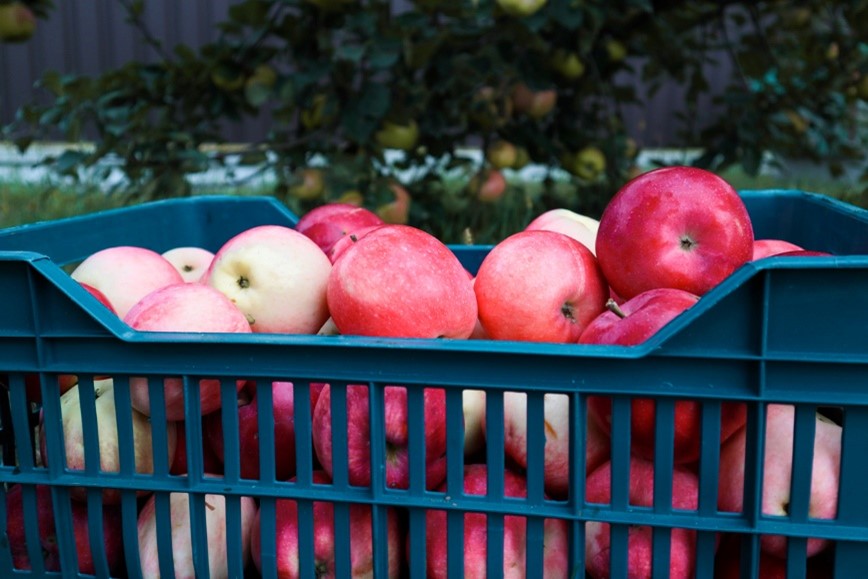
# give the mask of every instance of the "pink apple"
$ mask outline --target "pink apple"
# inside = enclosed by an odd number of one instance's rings
[[[326,299],[326,286],[331,268],[331,263],[323,251],[305,235],[291,228],[275,225],[264,225],[247,229],[227,241],[217,252],[207,273],[207,284],[219,290],[232,300],[245,315],[254,332],[266,333],[315,334],[329,317]]]
[[[762,493],[762,513],[769,515],[786,516],[789,508],[792,473],[795,409],[793,405],[771,404],[767,406]],[[809,516],[818,519],[834,519],[837,513],[842,427],[818,415],[816,419],[816,425],[809,505]],[[721,511],[742,512],[744,491],[746,430],[743,428],[721,447],[718,505]],[[786,556],[786,537],[768,535],[761,538],[761,545],[764,550],[778,557]],[[828,541],[811,537],[807,543],[807,552],[810,557],[828,546]]]
[[[82,261],[71,273],[71,277],[78,282],[99,290],[108,300],[119,317],[123,318],[132,306],[148,294],[165,286],[183,282],[181,275],[170,262],[158,253],[142,247],[128,246],[115,246],[95,252]]]
[[[556,499],[567,499],[569,494],[569,481],[571,456],[569,442],[570,428],[581,423],[570,420],[568,396],[564,394],[546,393],[543,399],[544,411],[544,421],[542,425],[545,437],[544,454],[544,484],[546,493]],[[523,392],[514,392],[510,391],[503,394],[504,418],[504,449],[507,457],[515,464],[525,470],[528,466],[528,447],[527,394]],[[604,462],[609,458],[610,439],[608,433],[589,420],[586,432],[586,474]],[[485,415],[483,415],[483,429],[485,429]]]
[[[579,242],[563,234],[542,230],[532,230],[513,234],[496,245],[483,260],[477,273],[474,287],[479,308],[478,317],[485,331],[493,340],[518,340],[523,341],[575,343],[586,326],[604,310],[608,294],[608,286],[592,253]]]
[[[409,420],[406,388],[398,386],[386,386],[383,393],[385,416],[385,430],[386,440],[376,442],[385,445],[385,474],[386,486],[394,488],[409,488]],[[348,474],[350,484],[357,486],[367,486],[371,484],[371,453],[369,401],[368,387],[361,385],[348,385],[346,391],[347,420]],[[424,425],[426,476],[426,488],[434,488],[444,480],[446,472],[446,426],[445,393],[444,389],[424,388]],[[331,476],[333,472],[333,440],[331,404],[332,388],[325,384],[318,398],[312,421],[312,434],[315,453],[324,470]]]
[[[24,512],[23,487],[15,483],[6,492],[6,547],[11,553],[13,567],[17,569],[32,569],[28,554],[25,531],[25,519],[35,515],[40,544],[35,551],[42,553],[45,570],[51,572],[61,571],[59,545],[61,541],[73,540],[78,562],[78,569],[82,574],[95,575],[96,571],[91,545],[89,527],[89,511],[87,503],[74,500],[70,501],[74,537],[57,537],[54,508],[50,487],[46,485],[35,486],[36,498],[36,513]],[[102,521],[103,543],[102,548],[97,550],[104,552],[109,571],[115,574],[120,572],[123,561],[123,552],[121,514],[119,506],[102,505]]]
[[[711,172],[697,168],[680,166],[657,169],[642,174],[625,184],[608,203],[601,218],[596,243],[597,256],[606,279],[618,295],[628,299],[650,289],[672,286],[701,296],[753,257],[753,229],[747,209],[735,189],[723,179]]]
[[[295,229],[313,240],[328,256],[337,241],[346,236],[357,232],[361,229],[384,224],[383,220],[370,210],[347,203],[328,203],[312,209],[300,218]]]
[[[272,382],[272,419],[267,422],[274,425],[275,457],[275,480],[287,480],[295,474],[296,467],[295,454],[294,399],[293,383],[289,382]],[[240,477],[250,479],[258,479],[260,475],[259,418],[259,408],[255,382],[249,382],[239,393],[237,412],[238,412]],[[206,443],[223,464],[225,460],[224,435],[221,410],[210,414],[204,418]]]
[[[157,579],[161,578],[160,553],[157,542],[158,528],[160,533],[170,532],[175,579],[195,579],[199,576],[194,564],[190,507],[190,495],[183,492],[174,492],[169,495],[170,521],[158,521],[156,514],[156,497],[152,495],[140,510],[138,520],[138,543],[142,577],[146,579]],[[204,498],[205,506],[204,532],[207,537],[207,557],[211,579],[229,579],[227,543],[228,530],[226,500],[222,495],[206,494]],[[240,501],[240,530],[243,564],[248,563],[250,556],[250,537],[257,510],[255,502],[252,497],[241,496]]]
[[[593,579],[609,577],[610,555],[610,527],[608,523],[592,521],[586,523],[586,570]],[[627,550],[629,575],[630,579],[650,578],[652,566],[652,528],[648,526],[633,525],[628,529]],[[695,545],[696,531],[684,528],[673,528],[670,532],[670,579],[693,577],[695,562]],[[634,456],[630,459],[629,502],[631,506],[653,507],[654,495],[654,463]],[[677,466],[672,473],[672,508],[695,511],[698,507],[699,482],[697,476],[690,470]],[[611,502],[612,464],[608,461],[588,475],[586,482],[586,500],[590,503],[607,504]]]
[[[250,333],[251,329],[246,317],[223,293],[207,285],[187,283],[183,281],[158,290],[146,296],[129,311],[124,321],[134,329],[145,332]],[[165,378],[164,383],[165,406],[168,420],[176,421],[185,419],[183,382],[181,378]],[[199,389],[202,414],[209,414],[220,407],[220,379],[201,380]],[[148,379],[134,376],[130,381],[130,394],[133,407],[147,415],[151,414]],[[243,386],[243,381],[239,381],[238,387]]]
[[[576,239],[595,254],[596,237],[599,226],[599,220],[590,217],[565,208],[556,208],[545,211],[534,219],[526,226],[525,230],[547,230],[562,233]]]
[[[828,252],[815,250],[791,250],[793,251],[788,251],[777,254],[777,256],[794,257],[823,257],[830,256],[834,255]]]
[[[755,239],[753,246],[752,260],[757,260],[766,257],[792,251],[802,250],[802,247],[788,241],[780,239]]]
[[[597,317],[585,330],[579,340],[581,344],[634,345],[644,342],[680,314],[694,305],[700,299],[695,295],[683,290],[672,288],[657,288],[640,293],[619,306],[610,301],[608,311]],[[691,400],[677,400],[675,404],[675,419],[674,458],[677,463],[688,463],[697,460],[700,454],[702,407],[701,403]],[[634,398],[631,403],[631,435],[633,452],[647,459],[653,459],[655,450],[656,404],[652,398]],[[721,414],[721,441],[726,440],[745,423],[746,415],[745,404],[731,402],[722,404]],[[611,430],[611,398],[591,395],[588,399],[588,413],[608,435]]]
[[[464,267],[447,246],[430,234],[414,227],[403,225],[384,225],[369,232],[344,253],[335,263],[328,281],[328,307],[335,324],[343,335],[432,338],[467,338],[473,330],[477,319],[477,306],[471,282]]]
[[[334,526],[334,507],[332,503],[317,500],[313,504],[314,564],[317,579],[335,579],[335,546],[343,547],[348,538],[350,551],[350,578],[357,579],[372,577],[374,553],[388,551],[388,577],[397,579],[400,575],[402,554],[400,528],[397,511],[391,508],[387,511],[386,536],[373,536],[372,511],[369,505],[357,503],[349,504],[349,537],[336,537]],[[276,553],[276,574],[279,579],[294,579],[300,577],[299,536],[300,528],[297,501],[286,499],[278,499],[275,504],[276,526],[276,547],[272,546],[268,551]],[[251,539],[252,559],[257,570],[264,575],[262,564],[261,510],[259,511],[252,528]],[[313,482],[317,484],[330,484],[330,478],[322,471],[313,471]]]
[[[176,268],[186,282],[191,283],[199,282],[202,277],[209,267],[214,255],[214,253],[207,249],[195,246],[179,246],[166,251],[161,255],[166,259]]]
[[[93,382],[95,400],[96,426],[99,442],[99,467],[102,472],[120,472],[121,465],[118,429],[118,412],[115,401],[113,380],[108,379]],[[77,384],[60,397],[61,421],[63,432],[66,467],[70,470],[84,471],[87,463],[84,442],[84,426],[79,389],[86,386]],[[122,412],[122,416],[129,416],[133,435],[133,454],[136,473],[154,474],[154,449],[152,437],[152,424],[148,417],[134,409]],[[173,461],[177,438],[176,423],[170,422],[156,427],[166,428],[168,465]],[[121,499],[120,489],[104,488],[102,495],[104,504],[118,504]],[[46,443],[45,424],[40,420],[39,440],[43,461],[48,462]],[[72,487],[69,494],[77,500],[86,500],[87,490],[82,487]],[[139,496],[145,495],[147,491],[139,491]]]
[[[504,547],[503,560],[504,577],[516,578],[537,577],[553,579],[570,576],[569,563],[569,533],[567,523],[564,519],[546,519],[543,524],[543,536],[529,536],[527,532],[527,522],[524,516],[504,515],[502,525],[503,543]],[[464,556],[464,577],[468,579],[487,577],[487,515],[468,511],[464,516],[464,553],[447,552],[447,512],[440,510],[429,510],[426,515],[427,578],[446,578],[449,558]],[[488,471],[486,464],[471,464],[464,467],[464,494],[469,495],[486,495]],[[527,497],[527,483],[523,476],[507,469],[503,472],[504,496],[522,498]],[[526,569],[527,549],[542,549],[543,569]],[[447,492],[445,485],[439,491]]]

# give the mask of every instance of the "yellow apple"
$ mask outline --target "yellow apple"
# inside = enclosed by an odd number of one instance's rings
[[[518,159],[518,151],[516,146],[509,142],[504,140],[499,140],[490,144],[486,150],[486,158],[491,165],[497,169],[512,168]]]
[[[552,66],[560,75],[569,80],[576,80],[582,77],[585,71],[585,65],[578,54],[574,52],[567,51],[563,49],[559,49],[552,55],[551,62]]]
[[[574,175],[586,181],[595,181],[602,175],[606,167],[606,158],[602,151],[598,148],[594,146],[588,146],[575,153],[568,153],[563,160],[564,168]]]
[[[416,121],[411,119],[408,123],[404,124],[388,121],[384,121],[380,129],[375,135],[375,139],[378,144],[384,148],[402,150],[410,150],[414,148],[418,142],[419,136],[419,130]]]
[[[524,17],[532,15],[542,8],[547,2],[547,0],[497,0],[497,4],[503,12],[511,16],[518,17]]]
[[[14,43],[26,41],[32,37],[36,29],[37,21],[35,16],[31,9],[21,2],[13,2],[8,4],[0,4],[0,42]]]

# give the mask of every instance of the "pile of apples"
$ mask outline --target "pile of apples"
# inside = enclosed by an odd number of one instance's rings
[[[747,262],[771,255],[822,255],[780,239],[755,239],[749,215],[736,190],[715,174],[691,167],[671,167],[644,173],[624,185],[597,220],[560,208],[543,213],[524,229],[493,246],[476,272],[468,271],[445,244],[415,226],[387,224],[367,209],[335,202],[303,215],[295,228],[269,224],[244,230],[213,252],[201,247],[178,247],[161,254],[142,247],[110,247],[88,256],[70,275],[136,331],[304,334],[618,345],[641,344]],[[545,457],[543,479],[547,498],[569,500],[570,428],[581,428],[586,438],[586,501],[610,503],[612,402],[604,396],[589,396],[587,422],[570,416],[567,394],[550,393],[544,396]],[[221,476],[225,454],[221,412],[238,412],[241,477],[259,478],[257,384],[238,378],[236,400],[223,404],[219,379],[201,380],[199,401],[205,474]],[[147,474],[165,464],[172,475],[187,475],[183,382],[164,378],[166,457],[154,455],[149,380],[129,378],[136,471]],[[79,382],[74,375],[58,378],[67,467],[85,469],[80,388],[94,389],[102,472],[118,472],[120,465],[113,379],[104,375]],[[795,408],[785,405],[767,406],[762,511],[785,516],[789,501]],[[673,508],[697,510],[702,403],[679,399],[674,412]],[[721,405],[719,511],[742,510],[747,406],[730,401]],[[842,426],[817,416],[810,512],[815,519],[836,517]],[[655,401],[636,398],[631,401],[630,503],[653,506]],[[504,487],[506,496],[527,496],[527,394],[504,391],[503,395]],[[396,385],[384,387],[386,448],[385,481],[390,488],[409,487],[407,388]],[[348,473],[351,485],[371,485],[369,394],[367,385],[346,386]],[[486,392],[464,389],[465,494],[485,494],[488,477],[485,461]],[[446,390],[424,388],[426,486],[433,490],[446,490]],[[276,479],[289,481],[296,475],[293,383],[272,383]],[[309,387],[316,483],[329,483],[333,470],[331,386],[313,382]],[[279,577],[298,577],[298,506],[289,499],[276,501],[276,564]],[[209,494],[205,500],[211,577],[227,577],[226,500]],[[178,577],[193,577],[188,495],[171,494],[173,562]],[[353,576],[367,576],[373,563],[372,509],[360,504],[350,507]],[[544,577],[570,577],[568,522],[549,518],[544,525]],[[144,577],[159,577],[154,498],[142,492],[138,526],[139,556]],[[319,577],[334,573],[334,530],[330,503],[314,503],[315,560]],[[465,514],[465,572],[467,577],[486,576],[486,516]],[[103,490],[105,549],[113,572],[123,565],[119,491]],[[446,512],[427,513],[426,559],[429,577],[446,576]],[[586,526],[586,573],[593,578],[609,576],[609,525],[590,521]],[[263,565],[258,502],[249,497],[240,501],[244,559],[258,569]],[[378,548],[388,547],[388,575],[399,577],[409,555],[400,513],[391,509]],[[524,577],[526,529],[524,517],[505,516],[503,566]],[[695,530],[671,530],[670,577],[691,577],[695,572]],[[28,567],[20,487],[6,494],[9,541],[17,567]],[[629,530],[629,577],[651,577],[651,528],[633,525]],[[51,502],[45,487],[38,487],[39,527],[49,570],[58,564]],[[761,577],[786,568],[786,538],[764,535]],[[719,576],[738,576],[737,542],[722,536],[717,560]],[[75,524],[80,571],[94,573],[86,524]],[[71,489],[73,520],[87,520],[86,489]],[[50,431],[40,424],[38,439],[43,463],[49,459]],[[829,545],[826,540],[810,539],[807,553],[812,559]],[[39,383],[30,381],[28,394],[38,404]]]

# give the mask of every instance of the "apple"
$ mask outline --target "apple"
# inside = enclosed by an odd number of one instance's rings
[[[584,421],[570,421],[568,396],[564,394],[546,393],[543,398],[544,412],[544,421],[542,425],[545,439],[544,454],[544,485],[547,495],[559,500],[567,499],[569,495],[569,483],[571,454],[569,442],[570,428],[579,425]],[[508,391],[503,393],[504,421],[504,448],[506,456],[515,464],[525,471],[528,466],[528,448],[527,393]],[[586,463],[585,476],[609,458],[610,439],[608,433],[603,431],[592,421],[588,421],[586,433]],[[482,427],[484,432],[486,417],[483,413],[483,422]]]
[[[268,422],[274,426],[275,456],[275,480],[287,480],[295,474],[296,465],[295,454],[294,395],[293,384],[289,382],[272,382],[272,419]],[[238,413],[240,476],[247,479],[259,479],[260,473],[259,422],[257,389],[255,383],[249,382],[239,393],[237,412]],[[204,417],[204,432],[207,442],[222,464],[225,460],[224,433],[222,423],[222,411],[217,411]]]
[[[107,297],[103,292],[96,288],[86,283],[80,283],[80,285],[94,297],[98,300],[97,301],[107,308],[113,313],[117,316],[117,313]]]
[[[392,181],[388,186],[394,196],[393,200],[387,202],[377,207],[376,214],[384,223],[393,224],[404,224],[408,223],[410,206],[412,201],[410,194],[404,187]]]
[[[14,43],[23,42],[31,38],[35,31],[37,24],[37,20],[32,10],[25,3],[18,1],[14,1],[6,4],[0,4],[0,42]]]
[[[448,247],[432,235],[415,227],[403,225],[384,225],[369,232],[357,241],[336,260],[329,277],[327,291],[328,307],[335,324],[342,335],[432,338],[468,338],[477,321],[477,306],[472,283],[460,261]]]
[[[610,524],[590,520],[586,525],[586,540],[585,544],[586,570],[589,576],[595,579],[609,577],[610,559]],[[627,550],[629,577],[636,579],[651,577],[652,561],[652,530],[650,526],[631,525],[628,531],[628,545]],[[694,577],[696,531],[685,528],[673,528],[670,532],[670,564],[669,577],[673,579]],[[629,491],[629,504],[633,506],[646,507],[654,506],[654,463],[632,455],[630,460]],[[671,508],[695,511],[698,507],[699,481],[697,475],[684,467],[675,467],[672,473],[672,497]],[[588,475],[586,482],[586,499],[588,503],[609,504],[611,500],[612,464],[608,461]]]
[[[259,64],[253,71],[251,75],[246,78],[244,85],[244,93],[246,101],[253,107],[259,107],[265,104],[273,93],[278,78],[277,71],[267,64]]]
[[[291,197],[302,200],[308,201],[320,198],[325,193],[325,178],[322,170],[314,167],[306,167],[297,172],[297,182],[291,185],[288,189],[288,193]]]
[[[376,441],[385,444],[385,482],[389,488],[409,488],[409,482],[409,421],[406,388],[398,386],[385,386],[383,394],[385,418],[385,441]],[[347,422],[346,429],[346,439],[348,447],[348,479],[351,485],[368,487],[371,483],[371,453],[369,401],[368,387],[363,385],[348,385],[346,389]],[[426,480],[426,488],[436,488],[446,477],[446,401],[444,389],[424,388],[424,425]],[[333,471],[333,433],[330,385],[325,385],[319,395],[312,419],[312,436],[315,453],[324,470],[332,477]]]
[[[343,253],[371,231],[381,226],[379,225],[374,225],[360,228],[352,233],[337,240],[328,255],[333,265]]]
[[[503,126],[511,119],[513,112],[513,104],[510,95],[503,92],[500,87],[497,88],[487,85],[481,87],[472,95],[468,113],[471,120],[476,124],[487,131],[491,131]]]
[[[201,247],[191,246],[179,246],[166,251],[161,255],[170,262],[178,271],[185,282],[190,283],[195,283],[200,281],[207,270],[215,254],[207,249]]]
[[[787,251],[777,254],[777,256],[794,257],[826,257],[834,255],[827,252],[822,251],[802,249],[803,250],[797,250]]]
[[[349,538],[350,558],[350,568],[348,577],[361,579],[372,576],[375,552],[388,551],[387,576],[393,578],[401,576],[402,551],[399,519],[397,511],[389,509],[386,515],[386,536],[374,536],[372,511],[369,505],[358,503],[349,504],[349,537],[336,537],[334,526],[334,504],[324,501],[314,501],[312,509],[315,576],[323,579],[336,577],[335,562],[336,545],[343,544]],[[280,579],[294,579],[300,577],[299,535],[300,527],[297,501],[279,498],[275,503],[276,545],[265,551],[276,553],[276,576]],[[261,511],[258,511],[252,528],[251,539],[252,560],[257,570],[264,575],[262,560]],[[318,484],[330,484],[330,478],[322,470],[313,471],[313,483]]]
[[[628,299],[646,290],[663,287],[679,288],[701,296],[752,258],[754,237],[749,214],[740,196],[728,182],[710,171],[692,167],[676,166],[649,171],[631,180],[619,190],[606,206],[602,215],[596,241],[597,256],[604,275],[618,295]]]
[[[544,520],[542,536],[528,535],[526,517],[506,514],[498,531],[503,535],[503,577],[519,578],[530,577],[557,578],[569,576],[569,533],[567,520],[548,518]],[[447,577],[449,558],[460,557],[463,553],[448,552],[447,511],[433,509],[426,512],[426,537],[427,575],[430,579]],[[487,517],[484,513],[468,512],[464,514],[464,577],[482,579],[488,576],[487,563]],[[471,464],[464,467],[464,495],[487,495],[488,466],[484,464]],[[522,475],[507,469],[503,472],[504,496],[522,498],[527,497],[527,483]],[[526,553],[532,549],[542,549],[542,569],[526,570]],[[445,484],[439,490],[447,493]]]
[[[74,268],[71,274],[72,279],[100,291],[107,299],[119,317],[124,318],[131,307],[146,295],[165,286],[184,282],[182,276],[169,261],[160,254],[147,248],[132,246],[115,246],[92,253]]]
[[[635,345],[645,341],[676,317],[697,303],[699,297],[686,291],[673,288],[660,288],[646,291],[618,305],[611,299],[607,304],[608,310],[596,318],[585,330],[579,339],[579,344]],[[688,463],[699,459],[701,441],[702,403],[691,400],[677,400],[675,404],[674,460],[678,463]],[[655,450],[656,405],[652,398],[634,398],[631,402],[631,435],[633,452],[644,458],[653,459]],[[743,426],[746,419],[746,408],[743,403],[727,402],[721,406],[721,442],[727,439]],[[588,413],[608,435],[611,431],[611,398],[591,395],[588,399]]]
[[[115,403],[114,385],[111,379],[93,381],[95,402],[93,410],[96,414],[100,471],[108,473],[119,472],[121,463],[118,430],[118,410]],[[66,466],[69,470],[84,471],[87,463],[84,441],[85,428],[79,389],[87,386],[76,384],[60,397],[61,418]],[[152,423],[147,416],[132,408],[129,415],[133,438],[133,453],[136,472],[142,474],[154,474],[154,448],[152,440]],[[166,428],[168,464],[172,465],[177,441],[176,423],[170,422],[156,427]],[[48,463],[46,428],[48,428],[41,416],[38,433],[41,452],[44,462]],[[122,498],[120,489],[104,488],[102,495],[104,504],[118,504]],[[84,501],[87,496],[87,489],[82,487],[71,487],[69,495],[74,499]],[[123,419],[127,419],[126,410],[121,410]],[[148,491],[138,491],[140,497]]]
[[[474,456],[484,448],[485,444],[485,433],[484,426],[486,406],[486,394],[484,390],[466,389],[462,393],[462,403],[464,422],[464,451],[465,457],[469,457]]]
[[[753,253],[752,260],[754,261],[766,257],[792,251],[802,250],[803,248],[797,245],[782,239],[755,239],[753,246]]]
[[[787,516],[790,505],[790,497],[793,461],[793,445],[795,418],[795,406],[782,404],[769,404],[766,410],[766,427],[764,439],[764,458],[761,507],[763,515]],[[835,519],[837,510],[841,450],[842,427],[818,415],[816,419],[809,505],[809,517],[817,519]],[[746,428],[742,428],[721,447],[720,456],[718,506],[722,512],[741,512],[743,508],[743,494],[745,472]],[[787,552],[786,537],[777,535],[765,535],[760,538],[763,551],[779,557],[785,557]],[[809,538],[807,542],[807,555],[811,556],[823,550],[830,543],[825,539]]]
[[[170,520],[157,520],[155,495],[150,496],[139,512],[137,528],[139,554],[142,577],[146,579],[157,579],[161,577],[160,556],[157,539],[158,529],[160,533],[170,532],[171,536],[172,553],[175,579],[194,579],[198,576],[194,561],[192,537],[190,494],[182,492],[172,492],[169,496]],[[205,494],[204,499],[205,505],[204,532],[208,541],[207,547],[207,553],[209,576],[213,579],[229,579],[227,540],[228,531],[226,499],[223,495]],[[240,530],[242,553],[242,562],[246,565],[250,558],[250,538],[257,507],[253,498],[242,495],[240,499]]]
[[[512,98],[514,110],[536,120],[542,119],[549,114],[556,107],[558,93],[555,89],[533,90],[526,84],[521,82],[514,86],[512,93]]]
[[[379,130],[375,133],[374,139],[382,148],[401,150],[407,151],[413,149],[417,144],[419,140],[419,128],[415,120],[412,119],[406,122],[395,122],[387,120],[383,122]]]
[[[310,104],[302,109],[299,115],[300,122],[305,129],[310,130],[316,129],[329,124],[335,119],[337,111],[334,110],[333,103],[325,93],[317,93],[311,99]],[[343,1],[341,0],[325,0],[328,1]]]
[[[542,230],[516,232],[494,246],[482,261],[477,273],[474,288],[478,304],[478,317],[490,339],[575,343],[586,326],[604,310],[608,292],[608,286],[592,253],[578,241],[560,233]]]
[[[496,169],[501,169],[510,168],[514,166],[517,160],[518,152],[517,147],[511,142],[504,140],[496,140],[487,147],[485,153],[486,160]]]
[[[328,203],[312,209],[303,215],[294,228],[313,240],[329,257],[335,244],[342,238],[363,229],[384,224],[383,220],[378,216],[368,209],[347,203]]]
[[[568,80],[573,81],[577,80],[584,75],[586,67],[580,56],[577,53],[563,49],[557,49],[553,54],[551,58],[551,65],[554,70],[563,77]]]
[[[607,163],[604,153],[598,148],[594,146],[587,146],[578,151],[574,152],[566,153],[562,159],[563,168],[584,181],[598,181],[604,174]]]
[[[565,234],[577,240],[595,254],[596,237],[599,226],[599,221],[592,217],[581,214],[566,208],[554,208],[541,213],[526,226],[524,230],[547,230]]]
[[[326,286],[332,264],[320,247],[305,235],[291,228],[278,225],[262,225],[252,227],[232,237],[218,250],[206,275],[207,284],[223,293],[244,313],[254,333],[315,334],[329,317],[326,299]]]
[[[5,537],[6,547],[11,555],[13,568],[26,571],[32,568],[27,549],[25,519],[35,519],[40,543],[36,551],[42,554],[45,571],[54,572],[61,571],[59,547],[60,540],[56,533],[54,505],[50,485],[36,485],[35,490],[36,512],[25,512],[23,487],[19,484],[13,484],[6,491]],[[88,575],[95,575],[96,571],[91,544],[89,528],[89,509],[86,502],[71,500],[69,504],[72,517],[73,537],[79,572]],[[122,523],[120,507],[102,504],[102,523],[103,543],[100,551],[104,552],[109,571],[115,574],[120,572],[123,562]]]
[[[207,285],[182,282],[158,290],[146,296],[129,311],[124,321],[134,329],[145,332],[246,333],[252,333],[246,317],[223,293]],[[185,419],[184,396],[184,386],[182,378],[165,378],[163,382],[167,420],[175,421]],[[201,412],[206,415],[220,407],[220,380],[215,378],[199,381]],[[144,377],[132,377],[130,381],[130,394],[133,407],[146,415],[151,416],[150,398],[148,379]],[[243,381],[239,381],[238,387],[243,386]]]
[[[478,200],[484,203],[490,203],[495,202],[502,198],[508,186],[507,182],[502,172],[497,169],[487,169],[479,172],[471,179],[468,185],[470,190]]]
[[[516,17],[526,17],[535,13],[547,4],[547,0],[497,0],[497,5],[508,15]]]

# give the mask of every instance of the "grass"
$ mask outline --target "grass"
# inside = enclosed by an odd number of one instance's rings
[[[131,203],[130,199],[119,193],[107,194],[93,185],[82,184],[70,185],[52,182],[28,183],[17,181],[0,181],[0,228],[85,214],[101,210],[121,207]],[[809,179],[769,175],[751,176],[738,169],[732,169],[721,174],[737,189],[796,189],[825,194],[868,209],[868,189],[862,184],[854,184],[832,179]],[[197,189],[195,194],[268,195],[272,192],[267,185],[234,187],[205,187]],[[514,183],[513,186],[533,188],[539,185]]]

